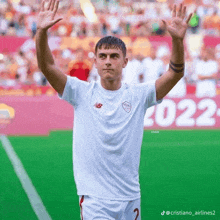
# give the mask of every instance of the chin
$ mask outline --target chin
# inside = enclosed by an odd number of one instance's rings
[[[108,72],[103,74],[103,78],[111,78],[115,76],[111,73],[109,72]]]
[[[115,77],[109,76],[104,76],[100,78],[103,80],[112,81],[116,80],[113,78]]]

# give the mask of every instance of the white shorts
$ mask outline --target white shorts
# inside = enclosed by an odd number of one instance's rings
[[[105,200],[101,200],[97,198],[86,195],[79,196],[80,213],[81,219],[82,220],[94,220],[92,219],[99,220],[141,220],[140,198],[132,201],[123,201]]]

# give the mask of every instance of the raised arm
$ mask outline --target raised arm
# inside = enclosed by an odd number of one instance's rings
[[[167,72],[160,77],[160,78],[156,80],[156,94],[157,100],[159,100],[165,97],[169,92],[184,75],[184,46],[183,42],[188,25],[189,22],[193,13],[190,14],[186,20],[185,22],[184,19],[186,15],[186,6],[183,7],[183,4],[180,4],[179,10],[177,12],[176,6],[175,4],[172,13],[172,18],[170,22],[166,22],[168,21],[162,20],[167,28],[167,29],[170,34],[172,38],[172,46],[171,63]]]
[[[36,45],[36,49],[37,55],[38,66],[47,79],[51,85],[58,93],[62,95],[64,90],[67,79],[67,76],[60,71],[55,64],[52,54],[49,47],[48,42],[47,30],[62,19],[63,18],[61,18],[54,20],[54,18],[58,9],[59,1],[55,0],[50,0],[49,4],[48,5],[46,9],[45,6],[45,1],[42,1],[40,10],[37,21]]]

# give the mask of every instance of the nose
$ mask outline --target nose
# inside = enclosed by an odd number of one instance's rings
[[[110,57],[108,55],[105,61],[105,65],[107,66],[111,66],[111,64]]]

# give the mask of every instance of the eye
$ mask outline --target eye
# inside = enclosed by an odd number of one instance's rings
[[[113,58],[117,58],[119,56],[117,54],[113,54],[111,57]]]
[[[99,55],[99,58],[105,58],[105,56],[106,55],[103,54]]]

